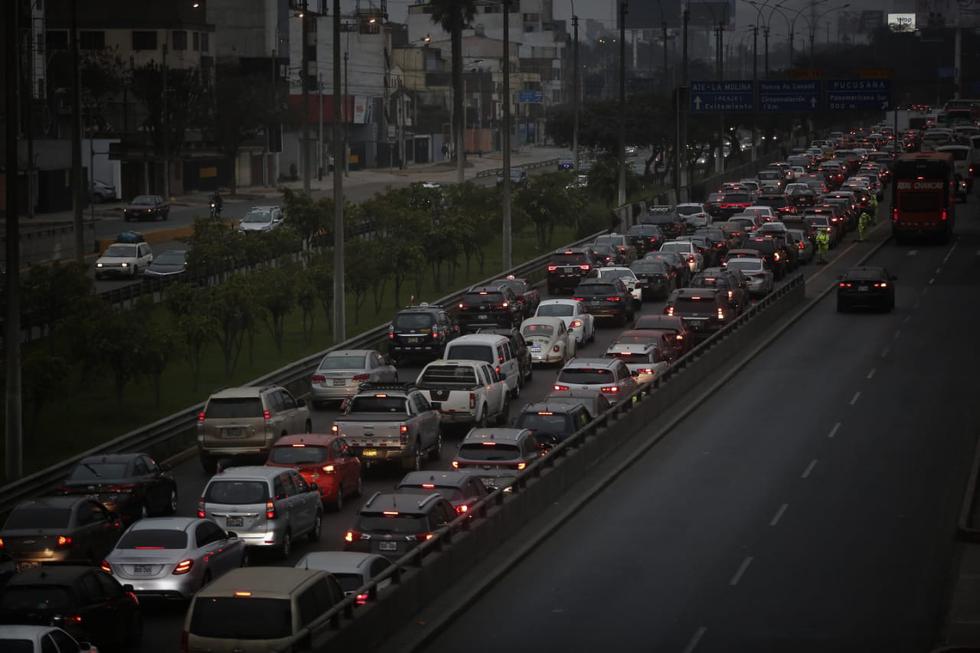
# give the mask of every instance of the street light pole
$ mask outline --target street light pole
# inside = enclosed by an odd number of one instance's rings
[[[6,207],[5,228],[6,244],[5,307],[4,311],[5,325],[4,343],[5,353],[5,474],[7,483],[19,479],[22,474],[22,446],[23,442],[22,421],[21,348],[19,209],[18,158],[18,129],[16,117],[19,109],[18,12],[19,2],[7,2],[4,7],[5,31],[5,66],[7,85],[5,96],[6,123],[5,128],[6,152]],[[73,1],[72,8],[73,39],[77,37],[75,19],[76,7]],[[81,207],[76,206],[76,230],[80,223]],[[79,192],[77,185],[74,189],[76,199]]]
[[[80,62],[79,34],[78,25],[78,0],[71,0],[70,11],[72,74],[72,142],[71,146],[72,174],[73,222],[75,241],[75,258],[77,263],[83,263],[85,254],[83,223],[83,193],[81,140],[82,134]],[[13,42],[16,46],[16,37]]]
[[[688,39],[689,9],[685,2],[682,11],[682,56],[681,81],[677,94],[677,105],[678,143],[676,157],[680,183],[678,202],[686,202],[689,198],[688,176],[689,170],[687,162],[688,153],[687,148],[687,114],[688,108],[687,104],[688,90]]]
[[[513,268],[512,255],[511,172],[511,145],[510,141],[511,131],[510,62],[510,38],[509,21],[511,0],[501,0],[503,21],[503,118],[502,141],[503,154],[502,159],[503,167],[502,200],[502,266],[505,271]]]
[[[753,80],[753,93],[757,93],[758,81],[758,58],[757,54],[758,38],[758,24],[752,26],[753,38],[752,74]],[[753,110],[752,136],[751,161],[756,163],[757,157],[758,129],[757,126],[757,111]],[[758,106],[758,98],[756,97],[753,102],[753,106]]]
[[[617,155],[619,162],[618,189],[617,196],[618,206],[623,206],[626,202],[626,172],[625,149],[625,120],[626,90],[625,77],[626,73],[625,46],[625,22],[628,11],[628,0],[621,0],[619,11],[619,111],[618,140],[618,150]]]
[[[763,28],[764,42],[764,70],[765,76],[768,80],[769,76],[770,67],[769,64],[769,37],[770,29],[767,23]]]
[[[574,168],[577,174],[579,167],[579,151],[578,144],[580,112],[579,42],[578,31],[579,20],[577,15],[572,15],[573,31],[573,127],[572,142],[574,162]]]
[[[343,157],[343,140],[337,102],[341,95],[340,29],[341,25],[340,0],[333,0],[332,33],[333,100],[332,131],[332,139],[334,161],[333,172],[334,226],[334,292],[333,333],[335,342],[343,342],[346,338],[345,249],[343,169],[340,163]]]
[[[311,166],[309,146],[309,64],[308,55],[309,47],[308,40],[310,32],[309,25],[310,16],[308,0],[303,0],[301,18],[301,64],[302,68],[300,76],[302,89],[302,103],[303,107],[302,114],[302,137],[301,148],[303,192],[307,194],[311,193]]]

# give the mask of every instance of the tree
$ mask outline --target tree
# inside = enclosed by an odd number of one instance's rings
[[[253,289],[255,300],[261,308],[261,317],[274,339],[278,352],[282,353],[284,336],[285,318],[295,305],[296,297],[293,282],[295,275],[295,270],[291,267],[270,267],[248,275],[250,285]]]
[[[137,367],[140,374],[148,378],[153,385],[155,406],[160,407],[161,385],[162,377],[168,366],[179,344],[175,335],[170,329],[157,320],[150,320],[145,325],[142,332],[141,345],[137,353]]]
[[[379,269],[376,261],[386,256],[379,241],[373,240],[356,239],[347,243],[345,278],[345,287],[353,295],[354,303],[354,320],[356,324],[359,320],[359,313],[366,299],[368,290],[374,285],[374,281]]]
[[[155,61],[133,70],[130,88],[133,94],[145,106],[146,116],[141,127],[149,136],[155,151],[162,152],[166,141],[171,157],[177,156],[182,148],[189,128],[206,124],[209,89],[199,68],[167,69],[167,103],[159,101],[164,93],[163,70]]]
[[[288,188],[283,188],[283,200],[285,212],[289,217],[289,223],[299,234],[308,249],[311,245],[315,236],[327,230],[327,226],[333,215],[333,198],[324,198],[314,201],[309,195],[294,191]]]
[[[305,342],[307,343],[311,342],[315,323],[315,312],[318,295],[311,268],[307,267],[299,270],[296,279],[296,294],[297,302],[302,312],[302,323]]]
[[[253,307],[252,293],[245,276],[241,274],[236,274],[210,289],[208,299],[208,309],[216,327],[216,338],[222,350],[225,375],[231,375],[237,363],[243,344],[243,340]]]
[[[539,249],[545,249],[551,242],[555,226],[562,222],[567,223],[582,210],[582,205],[577,201],[578,195],[569,192],[566,188],[572,180],[572,174],[563,172],[557,172],[530,177],[527,187],[519,190],[515,199],[515,208],[534,224]]]
[[[42,412],[52,401],[56,397],[51,388],[63,386],[65,382],[65,371],[70,368],[68,360],[61,356],[53,353],[49,350],[38,347],[32,347],[26,349],[22,362],[22,374],[23,382],[22,386],[24,403],[29,412],[28,432],[34,432],[37,428],[38,420]]]
[[[285,104],[280,92],[279,85],[275,85],[268,74],[245,73],[237,63],[218,64],[215,76],[214,103],[209,123],[209,130],[227,160],[231,170],[235,170],[239,152],[244,144],[262,138],[268,125],[281,120],[285,113]],[[237,174],[231,174],[231,194],[237,193]]]
[[[204,311],[199,310],[179,316],[176,321],[176,331],[183,346],[183,353],[192,370],[193,387],[196,391],[199,386],[200,376],[204,353],[209,342],[213,340],[217,328],[212,317]]]
[[[462,184],[455,184],[446,188],[446,211],[449,220],[455,222],[464,235],[460,242],[466,265],[467,275],[470,270],[470,263],[473,258],[477,259],[481,273],[485,271],[485,245],[501,231],[501,223],[499,190],[495,187],[478,185],[472,182],[466,182]]]
[[[79,310],[83,299],[92,296],[94,285],[88,275],[89,269],[83,264],[73,262],[63,263],[56,262],[51,265],[32,266],[25,278],[22,293],[24,305],[25,326],[39,325],[49,337],[52,330],[64,321],[68,321]],[[54,340],[49,338],[49,346],[54,347]]]
[[[454,152],[458,162],[462,160],[463,154],[464,112],[462,42],[462,29],[474,19],[476,8],[476,0],[430,0],[432,22],[440,25],[444,31],[450,34],[451,42],[451,56],[453,99],[453,132]],[[459,177],[458,182],[464,181]]]
[[[328,330],[332,327],[331,319],[333,307],[333,267],[332,256],[321,256],[307,269],[316,295],[323,310]]]
[[[138,364],[142,348],[143,321],[139,312],[135,310],[116,309],[110,308],[101,317],[98,329],[91,329],[89,346],[93,356],[111,375],[115,392],[116,401],[121,403],[126,385],[139,375],[140,369]]]

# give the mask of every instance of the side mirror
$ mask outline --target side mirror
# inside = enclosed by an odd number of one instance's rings
[[[129,584],[123,584],[122,587],[123,591],[128,592],[133,592],[135,591],[133,585]]]
[[[226,535],[228,539],[234,539],[239,537],[237,533],[233,531],[228,531],[227,530]]]
[[[310,491],[317,492],[319,491],[319,487],[317,483],[315,482],[310,482],[308,485],[308,490]]]
[[[300,407],[304,407],[306,406],[306,402],[305,399],[297,399],[297,406]]]

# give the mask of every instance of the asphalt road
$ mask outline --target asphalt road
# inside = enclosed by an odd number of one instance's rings
[[[186,606],[182,604],[160,604],[144,602],[145,635],[142,652],[169,652],[174,650],[179,637]],[[344,534],[353,522],[363,498],[348,501],[340,513],[329,513],[325,515],[320,543],[313,545],[301,543],[288,561],[280,561],[268,556],[253,556],[253,564],[272,565],[291,565],[309,551],[342,549]],[[177,466],[175,472],[180,490],[178,515],[191,515],[195,513],[198,499],[208,478],[195,457]],[[511,416],[515,415],[519,406],[539,400],[550,393],[558,369],[552,368],[535,368],[534,378],[524,387],[520,400],[513,405]],[[405,472],[395,469],[376,468],[365,473],[364,498],[376,492],[392,489]],[[613,327],[600,327],[596,335],[596,340],[581,350],[584,356],[602,356],[612,340],[620,333],[621,329]],[[447,470],[461,434],[449,434],[444,445],[442,459],[438,464],[427,463],[427,468]],[[338,414],[336,410],[320,410],[313,413],[314,431],[327,432],[332,421]],[[828,278],[832,267],[817,268],[813,265],[802,268],[808,275],[821,275],[824,279]],[[413,379],[422,370],[420,366],[399,368],[400,378]],[[663,302],[644,302],[642,313],[661,313]],[[833,254],[847,253],[847,245],[842,245]]]
[[[956,518],[980,419],[975,376],[980,357],[974,342],[979,315],[980,223],[974,203],[960,209],[955,245],[885,246],[872,260],[898,275],[896,310],[890,314],[836,314],[833,293],[742,370],[726,386],[506,574],[425,648],[427,652],[524,650],[593,650],[691,652],[922,652],[936,642],[952,557]]]

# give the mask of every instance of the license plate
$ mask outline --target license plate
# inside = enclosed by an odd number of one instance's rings
[[[242,428],[227,428],[222,430],[223,436],[231,438],[236,438],[243,437],[244,433]]]
[[[344,379],[333,379],[333,386],[338,387],[346,385],[346,380]]]
[[[497,477],[482,477],[481,479],[485,485],[492,488],[495,487],[498,481]]]
[[[859,292],[866,292],[869,290],[868,287],[864,286],[857,287]]]
[[[377,457],[378,455],[378,451],[374,449],[366,449],[362,451],[362,455],[366,457]]]
[[[390,552],[397,551],[397,543],[390,541],[380,541],[379,544],[379,551],[386,551]]]
[[[28,569],[36,568],[40,566],[40,563],[35,561],[21,561],[16,563],[15,567],[18,572]]]
[[[153,567],[150,565],[134,565],[134,574],[141,575],[149,575],[153,573]]]
[[[531,348],[530,346],[530,351],[534,353],[540,353],[542,350],[540,346],[532,346]]]
[[[226,517],[226,527],[243,527],[243,517]]]
[[[417,343],[421,341],[421,337],[409,337],[411,338],[407,338],[407,342],[412,343]]]
[[[489,316],[485,314],[480,314],[479,316],[478,314],[478,319],[483,320],[487,320]]]

